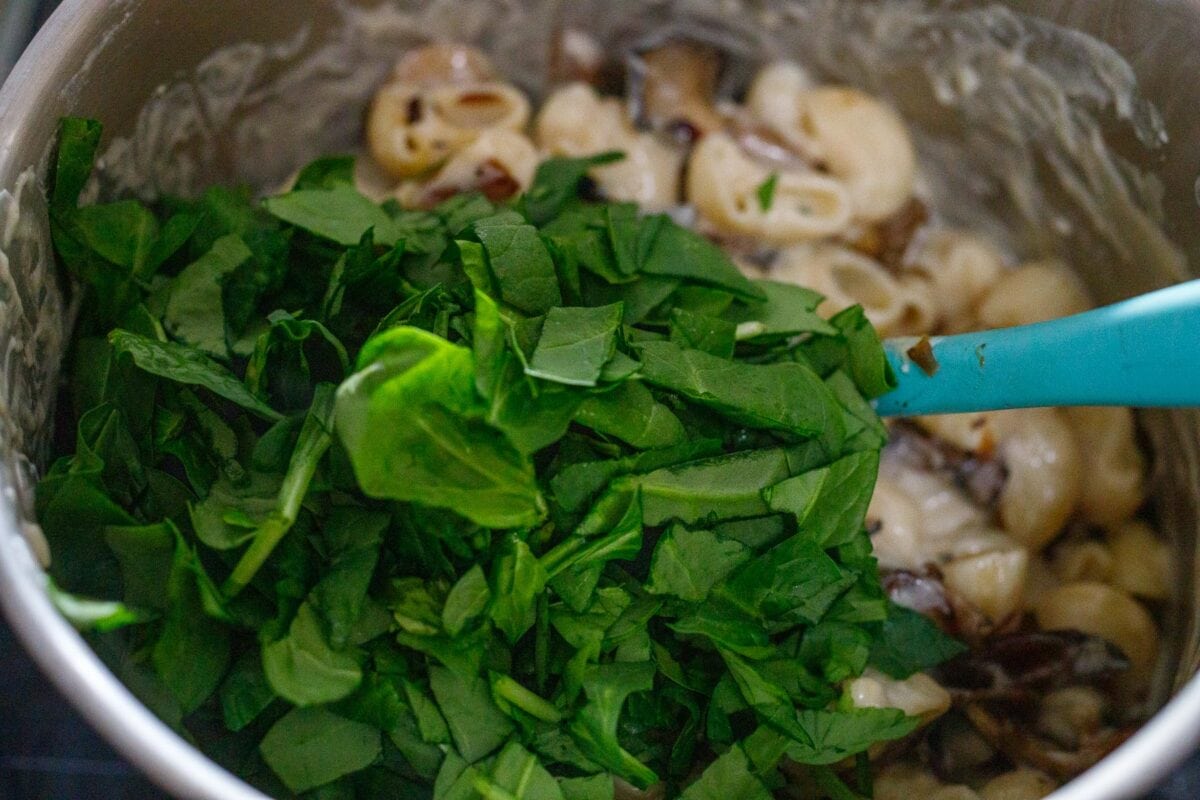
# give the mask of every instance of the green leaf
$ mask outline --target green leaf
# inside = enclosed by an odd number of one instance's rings
[[[120,562],[124,586],[124,599],[130,606],[151,609],[165,609],[168,605],[168,591],[177,542],[175,527],[169,522],[162,522],[149,525],[131,526],[105,526],[103,537]]]
[[[642,274],[664,277],[678,278],[723,289],[739,297],[754,300],[764,300],[764,294],[754,283],[744,276],[724,251],[698,234],[676,224],[663,214],[657,234],[641,267]]]
[[[838,336],[840,331],[815,312],[824,298],[810,289],[795,284],[764,280],[753,282],[766,298],[765,302],[745,302],[726,313],[725,318],[737,324],[737,338],[743,340],[757,340],[769,338],[789,337],[807,333],[829,336]]]
[[[615,792],[612,776],[603,774],[579,778],[557,778],[564,800],[613,800]]]
[[[487,254],[489,263],[499,289],[500,297],[504,302],[527,314],[542,314],[563,303],[553,260],[533,225],[519,224],[494,224],[490,218],[476,222],[474,229]]]
[[[645,380],[653,385],[676,392],[712,408],[730,418],[757,427],[786,431],[802,437],[822,437],[832,451],[839,447],[842,438],[841,407],[819,377],[808,368],[798,363],[749,364],[730,361],[668,342],[641,342],[635,348],[643,363],[642,374]]]
[[[920,723],[919,718],[906,716],[902,710],[884,708],[864,708],[838,711],[806,710],[795,713],[795,724],[804,735],[802,739],[794,740],[787,750],[788,757],[801,764],[823,765],[837,763],[848,757],[865,751],[875,743],[902,738],[912,732]]]
[[[169,602],[162,631],[151,652],[151,659],[156,671],[178,701],[184,713],[188,714],[200,707],[218,687],[230,659],[230,636],[226,627],[206,614],[195,570],[195,554],[180,541],[176,548],[167,591]]]
[[[773,204],[779,177],[778,173],[772,172],[768,178],[757,188],[756,193],[760,207],[763,212],[769,211]]]
[[[442,625],[450,636],[456,636],[469,624],[479,617],[486,611],[491,600],[491,594],[485,574],[479,564],[475,564],[455,584],[448,595],[442,611]]]
[[[527,544],[515,535],[509,535],[499,554],[494,560],[491,581],[492,603],[489,612],[490,617],[511,643],[515,643],[534,624],[534,606],[537,595],[541,593],[547,579],[546,572]]]
[[[316,189],[298,189],[283,195],[265,199],[262,204],[267,211],[283,221],[344,246],[357,245],[368,230],[374,230],[374,242],[387,246],[394,245],[401,237],[402,230],[382,208],[350,186],[338,184],[330,188]]]
[[[554,158],[545,160],[539,164],[532,183],[521,199],[522,208],[526,216],[534,225],[541,226],[558,216],[570,202],[576,198],[581,183],[589,170],[595,167],[621,160],[625,156],[615,151],[582,158]]]
[[[97,600],[77,596],[59,589],[51,580],[47,580],[47,594],[55,607],[78,631],[104,633],[132,625],[148,621],[148,615],[117,601]]]
[[[614,773],[624,778],[640,788],[646,788],[659,780],[656,773],[621,747],[617,739],[617,727],[622,708],[631,693],[648,691],[652,688],[655,668],[652,662],[636,663],[616,663],[592,666],[587,670],[583,683],[588,702],[577,712],[568,725],[568,732],[587,756]]]
[[[489,772],[478,771],[473,780],[474,787],[487,800],[565,800],[559,785],[534,756],[515,742],[510,742],[499,753]]]
[[[379,559],[382,536],[390,521],[388,514],[350,506],[334,507],[326,519],[323,531],[329,562],[325,572],[312,590],[310,600],[325,624],[331,646],[336,649],[345,647],[366,606],[369,586]]]
[[[768,619],[784,617],[790,620],[815,623],[854,580],[854,576],[845,574],[820,546],[803,534],[797,534],[782,542],[742,567],[720,587],[721,595],[749,613]]]
[[[614,355],[616,344],[616,332],[621,323],[623,307],[620,303],[592,308],[560,307],[550,308],[530,364],[526,369],[527,374],[541,379],[577,386],[595,386],[604,366]]]
[[[75,117],[62,117],[59,122],[58,147],[50,197],[52,211],[73,210],[91,174],[103,127],[97,120]]]
[[[365,724],[347,719],[322,708],[297,708],[281,718],[266,734],[259,746],[263,759],[290,790],[299,793],[327,784],[345,775],[359,771],[373,763],[381,754],[381,739],[379,731]]]
[[[699,778],[685,789],[681,796],[682,800],[730,800],[734,798],[741,800],[770,800],[773,796],[761,780],[754,772],[751,764],[741,746],[734,746],[720,756],[706,768]]]
[[[874,487],[879,465],[879,453],[873,450],[853,454],[834,462],[830,466],[810,471],[783,481],[766,489],[764,495],[771,510],[793,514],[800,529],[825,549],[849,543],[861,530]]]
[[[762,497],[762,491],[788,475],[787,455],[780,449],[746,451],[659,469],[634,479],[641,488],[643,513],[646,525],[658,525],[673,519],[689,524],[734,518],[760,516],[770,511]]]
[[[209,251],[182,270],[172,283],[163,318],[164,327],[173,337],[214,357],[225,358],[228,354],[225,317],[222,308],[222,284],[225,278],[253,255],[239,236],[231,234],[216,240]]]
[[[328,644],[321,629],[320,619],[307,601],[298,610],[285,638],[262,645],[262,666],[267,679],[274,692],[295,705],[306,706],[332,702],[348,696],[361,684],[363,673],[358,661],[352,653],[335,651]]]
[[[657,401],[649,390],[639,381],[625,381],[613,389],[587,397],[580,406],[575,421],[597,432],[613,436],[634,447],[646,449],[665,448],[680,444],[686,440],[686,432],[682,424],[666,405]]]
[[[263,671],[259,652],[247,651],[238,660],[226,676],[220,688],[220,700],[224,722],[228,729],[235,732],[243,729],[258,717],[274,700],[276,696]]]
[[[319,189],[330,189],[340,186],[354,186],[354,156],[344,155],[335,155],[319,158],[305,166],[298,174],[293,185],[293,190]]]
[[[930,669],[966,651],[966,646],[942,632],[931,620],[916,611],[893,604],[889,604],[887,620],[874,627],[874,641],[871,646],[869,660],[870,665],[896,679],[905,679],[918,672]]]
[[[497,431],[478,418],[483,415],[475,390],[472,352],[424,331],[401,326],[378,335],[368,342],[359,356],[359,371],[343,382],[337,393],[336,429],[352,463],[361,489],[369,496],[409,501],[451,509],[481,525],[500,528],[536,525],[546,510],[530,463]]]
[[[302,502],[320,463],[332,442],[333,389],[328,383],[316,386],[312,405],[304,420],[280,487],[275,511],[256,528],[251,542],[223,586],[224,592],[231,597],[247,586],[295,522]]]
[[[476,762],[500,746],[513,730],[513,723],[496,706],[492,700],[489,684],[479,676],[463,677],[443,667],[431,666],[429,670],[430,684],[435,697],[448,726],[456,748],[468,762]]]
[[[688,601],[702,601],[708,596],[709,590],[752,556],[752,552],[739,542],[725,539],[708,530],[689,531],[681,525],[673,525],[663,534],[655,548],[651,563],[648,591],[655,594],[669,594]]]
[[[699,314],[679,308],[673,308],[670,314],[670,341],[682,347],[705,352],[723,359],[729,359],[733,356],[737,329],[734,324],[717,317]]]
[[[139,368],[153,375],[183,384],[200,386],[270,421],[277,421],[283,417],[250,393],[236,377],[195,349],[171,342],[157,341],[131,332],[117,329],[108,334],[108,340],[118,353],[128,354]]]

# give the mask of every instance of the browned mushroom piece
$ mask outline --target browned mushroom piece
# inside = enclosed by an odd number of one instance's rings
[[[667,133],[686,144],[723,126],[723,121],[715,106],[716,85],[721,66],[721,57],[716,49],[695,41],[670,41],[634,56],[631,64],[629,97],[634,106],[636,120],[654,130]]]
[[[1085,739],[1077,750],[1066,750],[1033,732],[1018,719],[1004,715],[982,703],[967,705],[964,712],[977,731],[994,747],[1015,763],[1031,765],[1063,781],[1071,779],[1095,764],[1132,735],[1134,727],[1107,728]]]
[[[930,216],[928,207],[920,199],[912,197],[901,208],[888,217],[863,229],[859,235],[850,242],[850,246],[874,259],[895,274],[904,264],[906,255],[919,230],[928,222]]]
[[[807,158],[803,153],[799,153],[780,136],[746,113],[734,111],[725,116],[728,131],[738,144],[744,153],[760,163],[779,170],[809,170],[822,171],[822,165]]]
[[[950,693],[956,703],[973,703],[985,700],[1023,702],[1037,694],[1068,685],[1103,683],[1127,670],[1131,663],[1114,645],[1102,639],[1075,631],[1029,631],[992,637],[977,648],[937,667],[934,676]]]
[[[977,503],[986,508],[994,508],[1004,487],[1008,473],[1003,461],[993,455],[965,451],[931,435],[910,422],[900,421],[893,424],[886,453],[917,469],[949,473],[958,485]]]
[[[434,43],[412,50],[401,57],[395,66],[390,81],[417,86],[423,88],[448,83],[466,83],[487,81],[494,77],[495,71],[488,57],[477,48],[459,43]]]

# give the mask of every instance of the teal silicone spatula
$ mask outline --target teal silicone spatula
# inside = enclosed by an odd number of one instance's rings
[[[1200,280],[1193,280],[1088,312],[1036,324],[959,335],[928,337],[928,347],[918,338],[887,339],[884,349],[898,379],[898,387],[875,401],[880,416],[903,416],[1047,406],[1109,405],[1143,407],[1173,407],[1200,406]]]

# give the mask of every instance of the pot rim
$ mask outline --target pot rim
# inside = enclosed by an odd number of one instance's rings
[[[177,796],[199,800],[267,800],[266,796],[209,759],[160,720],[123,685],[49,600],[44,573],[22,535],[16,500],[16,482],[10,468],[0,465],[0,608],[27,651],[60,692],[114,748],[163,788]],[[82,64],[68,63],[61,54],[90,53],[141,6],[141,0],[96,4],[90,0],[63,0],[24,52],[0,90],[0,188],[12,189],[20,172],[39,165],[13,162],[21,136],[29,136],[23,121],[44,111],[42,97],[63,93],[70,97],[76,76],[89,67],[87,56]],[[1200,677],[1198,673],[1159,710],[1133,736],[1089,770],[1053,793],[1048,800],[1115,800],[1132,797],[1151,789],[1192,752],[1200,740]]]

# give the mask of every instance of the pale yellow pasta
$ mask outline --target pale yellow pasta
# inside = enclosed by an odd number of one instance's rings
[[[1097,582],[1077,582],[1067,584],[1043,594],[1035,609],[1035,618],[1043,630],[1078,630],[1104,639],[1116,645],[1130,659],[1129,681],[1141,687],[1147,681],[1157,658],[1158,648],[1158,631],[1153,619],[1145,608],[1126,592],[1112,586]]]
[[[772,269],[772,277],[777,280],[805,285],[817,291],[827,298],[817,310],[827,316],[855,304],[861,304],[867,317],[883,336],[913,334],[929,329],[936,312],[927,295],[904,286],[878,263],[862,254],[836,244],[822,242],[792,247],[781,252]]]
[[[879,528],[872,536],[872,547],[881,567],[893,569],[917,569],[929,560],[921,535],[921,515],[916,503],[890,480],[881,476],[877,481],[866,515],[867,526]]]
[[[723,133],[713,133],[704,137],[694,148],[687,167],[686,199],[712,227],[721,232],[753,236],[769,244],[784,246],[834,235],[844,230],[849,225],[851,208],[845,187],[839,182],[814,172],[789,170],[774,172],[746,155],[731,137]],[[773,178],[775,182],[771,203],[765,206],[759,195],[761,187]]]
[[[540,110],[535,125],[535,135],[538,146],[551,156],[581,157],[612,151],[624,152],[622,161],[592,169],[589,174],[609,199],[636,202],[648,210],[662,210],[677,203],[682,157],[680,153],[648,134],[635,131],[620,102],[613,98],[603,98],[591,87],[582,83],[573,83],[554,92]]]
[[[1036,726],[1040,732],[1069,748],[1076,749],[1082,738],[1100,729],[1104,721],[1105,699],[1096,688],[1087,686],[1069,686],[1049,693],[1042,699]]]
[[[903,680],[892,678],[872,668],[867,668],[860,677],[850,680],[846,690],[856,708],[896,708],[904,711],[907,715],[920,717],[924,722],[928,722],[949,710],[951,701],[949,693],[931,677],[923,673],[916,673]]]
[[[769,128],[800,152],[821,164],[847,186],[857,218],[870,221],[883,219],[898,210],[912,194],[916,171],[915,149],[903,120],[890,108],[872,96],[853,88],[828,86],[811,88],[804,85],[803,74],[792,65],[768,66],[757,78],[747,97],[747,108]]]
[[[919,767],[901,762],[887,767],[874,779],[874,800],[979,800],[978,794],[965,785],[943,785],[936,777],[926,770]]]
[[[918,514],[916,526],[919,545],[926,561],[942,562],[954,556],[956,547],[963,538],[988,527],[988,517],[947,475],[937,474],[885,459],[881,466],[880,481],[889,481],[901,493],[908,497],[916,508]]]
[[[978,308],[978,321],[983,328],[1001,328],[1034,323],[1082,312],[1092,307],[1092,302],[1078,277],[1059,261],[1042,261],[1027,264],[1005,273],[985,295]]]
[[[1077,542],[1063,542],[1055,547],[1052,558],[1052,567],[1058,579],[1063,582],[1084,581],[1109,582],[1117,565],[1112,551],[1106,544],[1098,541],[1079,541]]]
[[[1025,611],[1032,613],[1046,594],[1058,588],[1060,582],[1049,563],[1045,553],[1031,553],[1027,574],[1025,593]]]
[[[1020,409],[994,413],[999,452],[1007,471],[1007,478],[998,500],[998,512],[1005,531],[1026,546],[1036,551],[1049,543],[1062,529],[1076,507],[1081,493],[1082,465],[1078,444],[1059,409]]]
[[[1003,258],[997,249],[983,238],[964,230],[949,229],[933,232],[923,240],[908,270],[928,279],[930,292],[945,322],[946,327],[951,330],[964,330],[974,326],[976,306],[1001,277],[1004,266]]]
[[[1040,800],[1054,791],[1058,786],[1053,778],[1039,771],[1021,768],[997,776],[984,785],[979,792],[980,800]]]
[[[1119,522],[1131,517],[1144,500],[1146,464],[1135,439],[1135,424],[1131,409],[1120,407],[1082,407],[1065,409],[1079,444],[1086,480],[1083,484],[1079,510],[1088,521],[1103,525]]]
[[[451,83],[431,87],[393,81],[377,93],[367,118],[367,143],[372,156],[386,172],[397,178],[407,178],[422,175],[445,161],[450,155],[474,141],[483,131],[491,129],[521,130],[527,123],[530,109],[528,100],[520,90],[501,82],[471,83]]]
[[[537,151],[531,140],[523,134],[505,129],[496,129],[483,132],[476,140],[449,159],[427,185],[419,187],[418,192],[428,197],[438,198],[482,188],[481,183],[490,177],[505,179],[511,186],[502,187],[511,195],[527,189],[532,181],[539,160]],[[418,203],[406,202],[406,197],[402,197],[401,202],[411,206]]]
[[[1029,558],[1028,552],[1019,546],[1006,549],[998,549],[952,559],[941,566],[944,582],[948,589],[968,601],[995,623],[999,623],[1022,611]]]
[[[1170,593],[1172,570],[1172,552],[1168,544],[1145,523],[1140,521],[1128,521],[1113,528],[1107,538],[1113,556],[1114,566],[1110,582],[1135,596],[1155,600],[1167,599]]]
[[[354,160],[353,180],[355,188],[362,194],[376,202],[380,203],[392,196],[396,189],[396,179],[385,171],[374,158],[359,157]]]
[[[961,450],[983,456],[990,456],[996,451],[998,434],[993,416],[987,412],[929,415],[912,418],[917,425],[935,437]]]

